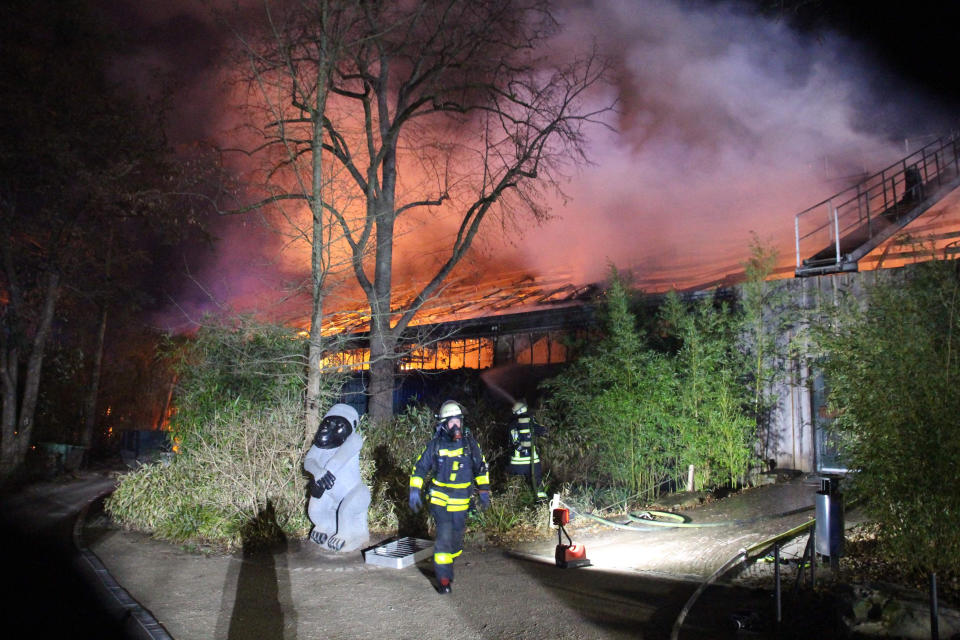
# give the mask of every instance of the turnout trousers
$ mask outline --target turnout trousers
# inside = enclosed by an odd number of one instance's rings
[[[436,578],[440,580],[445,578],[452,581],[454,576],[453,567],[454,559],[462,553],[462,542],[466,524],[467,510],[455,511],[448,511],[444,506],[430,505],[430,511],[435,523],[436,533],[433,558]]]

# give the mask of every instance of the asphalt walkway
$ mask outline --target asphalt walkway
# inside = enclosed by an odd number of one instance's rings
[[[585,544],[592,567],[561,570],[554,565],[555,537],[510,549],[468,547],[456,564],[457,576],[453,597],[440,597],[432,591],[430,560],[400,570],[365,563],[361,553],[339,554],[322,550],[308,541],[293,541],[268,553],[223,555],[196,553],[112,526],[104,517],[93,514],[86,520],[81,543],[131,598],[154,616],[162,632],[178,640],[272,638],[309,640],[315,638],[601,638],[667,638],[676,616],[700,582],[743,548],[811,519],[819,480],[808,476],[755,488],[686,512],[696,522],[738,521],[743,524],[720,527],[626,531],[597,526],[575,527],[576,542]],[[714,638],[728,632],[731,611],[769,607],[769,593],[733,588],[713,589],[689,615],[681,638]],[[792,515],[763,519],[755,517],[787,512]]]

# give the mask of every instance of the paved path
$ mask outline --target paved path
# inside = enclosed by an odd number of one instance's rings
[[[468,548],[457,562],[453,597],[440,597],[430,589],[430,561],[399,570],[365,564],[360,555],[324,552],[309,542],[295,542],[266,554],[200,555],[132,533],[120,531],[94,519],[85,529],[85,543],[132,596],[148,609],[175,640],[274,638],[309,640],[316,638],[436,638],[446,640],[489,638],[667,638],[679,611],[702,579],[744,547],[811,518],[811,512],[742,526],[699,529],[667,529],[638,533],[592,528],[574,541],[586,543],[592,568],[560,570],[552,564],[555,538],[519,547],[514,554],[498,549]],[[802,479],[763,487],[691,511],[697,521],[734,520],[811,505],[819,483]],[[770,609],[769,593],[746,589],[718,588],[708,590],[687,619],[681,638],[716,638],[728,634],[732,611]]]
[[[699,581],[707,578],[741,550],[811,520],[815,514],[814,505],[815,495],[820,487],[818,479],[810,477],[798,477],[791,481],[754,488],[724,500],[708,503],[687,511],[692,522],[712,524],[741,521],[741,524],[701,528],[638,527],[636,531],[617,530],[599,525],[578,535],[575,541],[586,545],[591,562],[597,567],[660,574]],[[522,545],[520,550],[546,559],[553,559],[555,540]],[[784,513],[791,513],[781,517],[770,517]]]

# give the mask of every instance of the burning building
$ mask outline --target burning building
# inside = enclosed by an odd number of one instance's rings
[[[841,204],[827,208],[824,203],[800,213],[829,208],[828,223],[819,228],[827,246],[805,260],[798,252],[796,271],[791,264],[779,264],[775,276],[796,307],[806,308],[837,297],[840,292],[862,288],[862,280],[876,279],[876,270],[897,267],[935,257],[954,258],[960,251],[960,139],[952,136],[937,140],[824,202]],[[420,322],[409,329],[398,368],[402,372],[470,369],[482,371],[510,365],[524,367],[524,376],[534,382],[553,366],[569,359],[565,338],[588,332],[596,320],[591,302],[600,289],[598,284],[572,285],[567,277],[538,278],[522,273],[510,273],[482,282],[455,281],[425,307]],[[821,472],[841,470],[842,463],[828,441],[827,383],[819,371],[805,358],[787,363],[785,380],[771,390],[778,403],[765,433],[760,434],[760,454],[775,467]],[[334,313],[323,331],[328,334],[350,334],[358,346],[337,355],[338,363],[361,371],[366,365],[366,351],[361,347],[368,319],[362,313]],[[734,290],[744,278],[742,269],[729,269],[684,290],[693,294],[714,291],[720,286]],[[812,246],[813,233],[801,239],[801,224],[797,222],[797,247]],[[394,402],[400,407],[413,393],[400,386]],[[647,292],[657,293],[665,290],[661,283],[640,283]],[[803,327],[793,327],[780,339],[790,341]],[[353,398],[362,403],[362,379]]]

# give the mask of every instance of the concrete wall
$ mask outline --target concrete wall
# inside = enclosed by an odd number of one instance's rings
[[[836,305],[842,294],[848,294],[862,299],[867,288],[882,277],[889,277],[891,270],[883,270],[788,279],[771,282],[783,295],[784,302],[779,312],[793,318],[779,338],[781,348],[792,343],[800,348],[793,351],[796,355],[784,357],[778,364],[782,372],[779,381],[767,392],[778,399],[766,431],[760,434],[760,456],[778,468],[788,468],[808,472],[819,471],[818,465],[831,462],[827,451],[817,449],[817,425],[829,422],[821,410],[825,401],[825,391],[822,378],[815,364],[817,355],[805,347],[804,334],[807,324],[818,322],[822,316],[818,311],[826,305]]]

